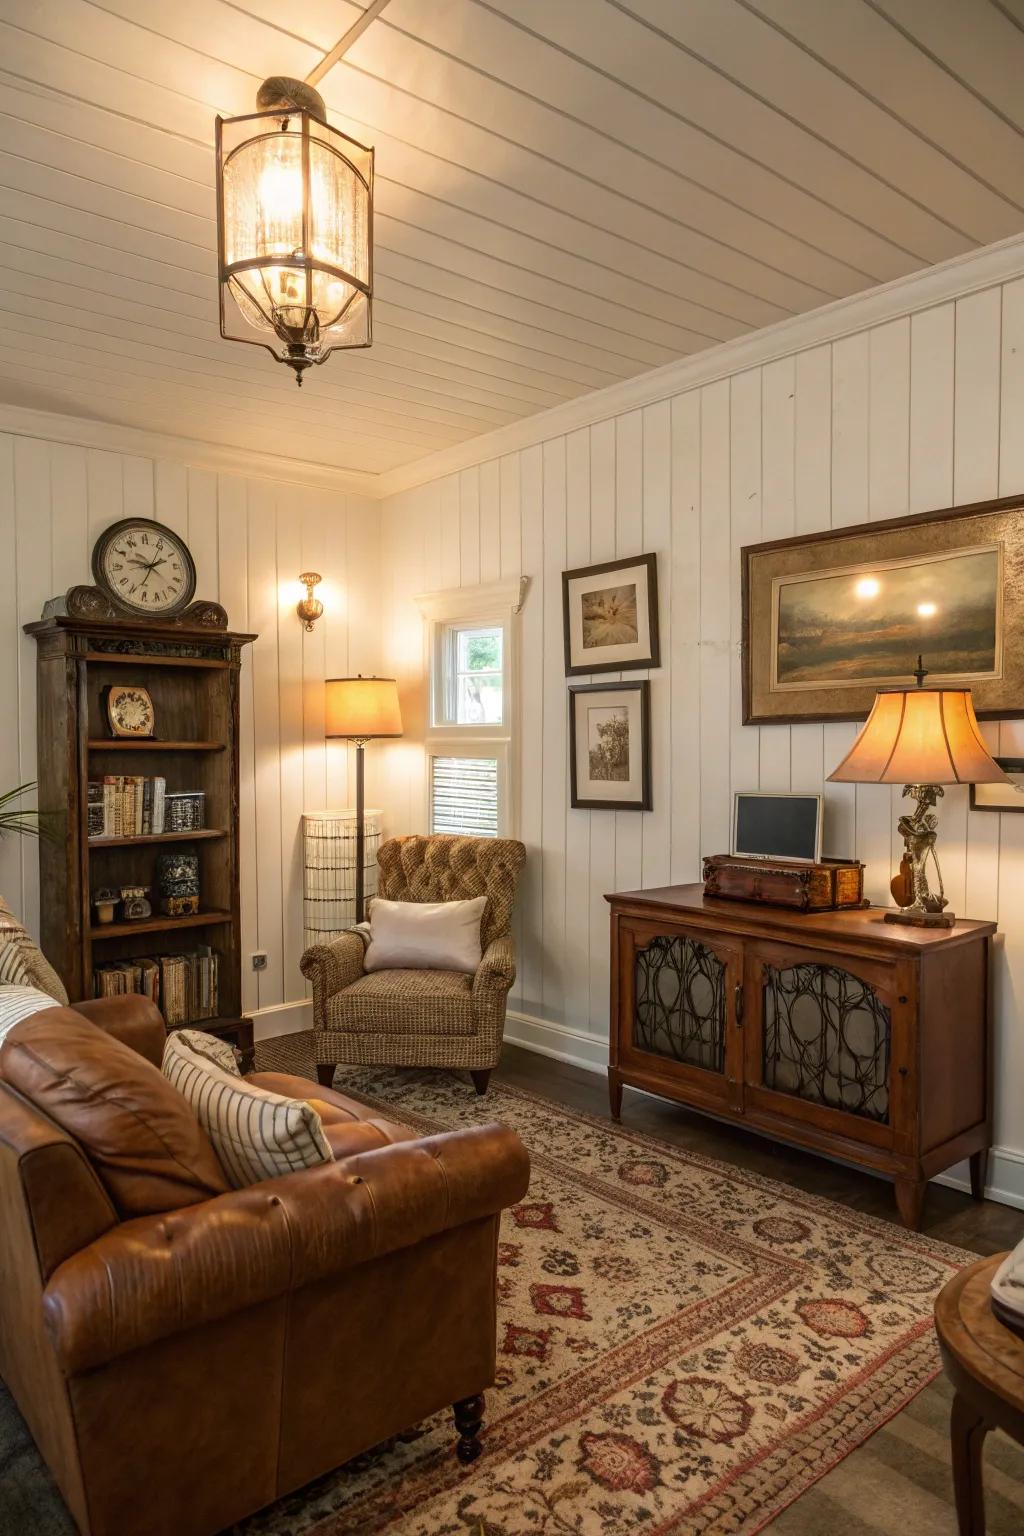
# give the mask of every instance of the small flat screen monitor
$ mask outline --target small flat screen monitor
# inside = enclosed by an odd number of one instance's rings
[[[791,793],[760,793],[738,792],[735,796],[732,852],[736,855],[759,858],[782,858],[816,862],[820,857],[823,800],[821,796]]]

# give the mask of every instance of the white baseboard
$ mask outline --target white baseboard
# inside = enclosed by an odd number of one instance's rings
[[[606,1072],[608,1057],[607,1040],[567,1026],[546,1021],[524,1013],[510,1010],[507,1015],[505,1038],[507,1042],[602,1075]],[[1024,1154],[1008,1147],[993,1147],[990,1154],[985,1198],[1024,1210]],[[968,1192],[970,1188],[968,1165],[964,1161],[930,1181]]]
[[[293,1002],[270,1006],[265,1008],[251,1011],[249,1016],[254,1020],[254,1040],[258,1042],[280,1036],[311,1030],[313,1026],[311,999],[302,999]]]
[[[505,1041],[543,1055],[549,1056],[602,1075],[606,1073],[608,1058],[608,1040],[565,1025],[552,1023],[518,1011],[509,1010],[506,1016]]]

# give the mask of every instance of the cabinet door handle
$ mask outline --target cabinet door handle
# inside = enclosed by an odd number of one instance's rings
[[[734,1015],[737,1027],[742,1029],[744,1012],[744,989],[742,983],[737,983],[734,993]]]

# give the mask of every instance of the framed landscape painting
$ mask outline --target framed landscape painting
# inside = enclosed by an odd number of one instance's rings
[[[1024,713],[1024,500],[1024,496],[748,546],[742,551],[744,724],[865,719],[878,689],[908,684],[920,654],[932,685],[970,686],[979,717],[1000,718]]]
[[[563,572],[563,616],[566,675],[575,675],[660,666],[656,555],[650,554],[593,565]]]
[[[571,805],[575,808],[622,810],[650,810],[652,806],[650,751],[650,682],[642,681],[621,683],[574,685],[569,688],[569,714]]]

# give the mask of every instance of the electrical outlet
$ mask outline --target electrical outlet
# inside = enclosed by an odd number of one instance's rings
[[[252,967],[254,971],[261,971],[266,970],[268,962],[267,953],[262,951],[252,952],[251,959]]]

